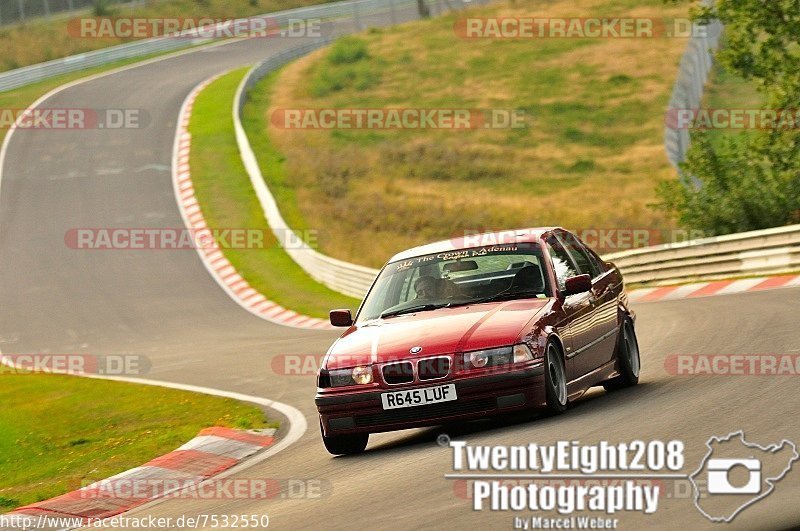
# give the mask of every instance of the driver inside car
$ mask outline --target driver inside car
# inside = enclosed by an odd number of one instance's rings
[[[436,297],[437,280],[432,276],[426,276],[428,275],[419,277],[415,282],[414,287],[417,300],[422,299],[432,299]]]

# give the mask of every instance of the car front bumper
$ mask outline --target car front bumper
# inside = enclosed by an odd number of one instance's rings
[[[541,366],[503,373],[453,379],[425,385],[400,386],[396,388],[344,394],[317,394],[315,400],[325,434],[329,436],[356,433],[373,433],[444,424],[454,421],[488,418],[508,412],[541,408],[546,405],[544,368]],[[442,384],[455,384],[457,397],[455,401],[388,410],[382,408],[381,393],[426,387]]]

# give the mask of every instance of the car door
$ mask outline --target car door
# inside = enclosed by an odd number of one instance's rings
[[[562,327],[567,329],[568,339],[565,343],[565,353],[566,367],[568,380],[572,380],[585,374],[585,367],[591,364],[583,359],[587,354],[587,350],[595,339],[596,330],[592,328],[594,309],[594,294],[590,291],[564,297],[563,308],[566,315],[566,321]],[[545,241],[553,265],[559,292],[564,293],[566,279],[580,274],[574,261],[561,242],[555,235],[551,235]]]
[[[557,234],[559,238],[574,261],[580,274],[588,274],[592,279],[592,295],[594,305],[590,325],[592,340],[584,352],[580,354],[579,370],[585,373],[602,366],[613,359],[618,330],[617,315],[617,299],[613,276],[610,271],[604,266],[589,252],[581,241],[571,233],[564,231]]]

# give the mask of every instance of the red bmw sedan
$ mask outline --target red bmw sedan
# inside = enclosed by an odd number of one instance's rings
[[[399,253],[382,268],[354,318],[349,310],[330,311],[331,324],[347,328],[327,352],[318,375],[316,402],[324,447],[334,455],[361,453],[366,448],[369,434],[483,418],[526,409],[558,414],[592,386],[601,385],[610,390],[638,384],[640,365],[638,346],[634,330],[635,315],[629,308],[621,273],[612,263],[606,262],[571,233],[561,228],[541,228],[483,234],[438,242]]]

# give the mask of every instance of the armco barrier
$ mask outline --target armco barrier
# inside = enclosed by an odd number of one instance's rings
[[[0,91],[6,91],[67,73],[83,70],[123,60],[176,50],[205,42],[210,39],[174,38],[164,38],[149,39],[111,47],[28,66],[6,72],[0,73]]]
[[[622,271],[628,284],[666,285],[699,280],[709,280],[754,275],[770,275],[800,271],[800,224],[775,228],[701,239],[678,244],[669,244],[627,251],[604,256],[605,259],[613,261]]]
[[[359,298],[365,294],[378,270],[352,264],[323,255],[306,246],[299,248],[288,243],[301,240],[289,234],[289,229],[279,212],[274,200],[265,184],[239,119],[239,112],[244,103],[243,91],[276,68],[327,43],[331,37],[297,46],[267,60],[253,68],[245,78],[237,93],[234,108],[234,118],[241,155],[265,212],[266,218],[289,255],[315,279],[334,290]],[[204,36],[196,30],[182,32],[180,38],[173,36],[153,38],[85,53],[0,73],[0,92],[12,89],[59,75],[128,59],[184,48],[213,40]],[[266,14],[248,19],[268,18],[282,28],[291,20],[305,20],[314,19],[337,22],[337,34],[343,34],[358,31],[374,26],[391,25],[419,18],[417,0],[348,0]],[[437,14],[487,2],[487,0],[423,0],[430,13]],[[216,26],[223,27],[237,21],[227,21]]]
[[[706,82],[713,66],[713,54],[718,47],[723,27],[719,21],[712,21],[708,26],[696,26],[696,33],[689,41],[686,49],[681,59],[678,73],[667,111],[667,116],[674,115],[671,111],[681,109],[696,109],[700,107]],[[670,127],[669,121],[665,120],[665,136],[664,140],[666,153],[671,164],[677,168],[679,164],[685,160],[687,151],[690,143],[689,130],[684,128]]]
[[[0,92],[12,89],[63,74],[95,67],[123,60],[176,50],[213,40],[197,30],[190,30],[181,33],[177,36],[156,37],[88,52],[0,73]],[[318,19],[325,21],[348,19],[352,20],[353,29],[357,31],[373,24],[370,19],[377,15],[386,15],[392,24],[399,21],[403,18],[402,10],[412,6],[416,14],[416,1],[400,0],[348,0],[338,2],[293,9],[251,17],[248,20],[268,18],[271,23],[275,23],[283,27],[291,20],[301,20]],[[437,2],[449,2],[449,0],[427,0],[428,4],[435,7]],[[226,21],[215,26],[223,28],[237,21]],[[453,5],[464,6],[463,0],[454,0]],[[441,11],[443,7],[439,6],[435,11]]]
[[[246,90],[273,70],[290,61],[326,44],[322,39],[287,51],[272,57],[251,69],[243,79],[237,90],[233,106],[233,116],[236,138],[242,160],[261,205],[267,222],[287,254],[314,279],[332,289],[341,293],[362,299],[377,274],[377,270],[335,259],[322,254],[302,242],[301,238],[294,234],[280,213],[276,202],[265,182],[254,153],[241,123],[240,114],[245,102]]]
[[[292,60],[327,44],[327,39],[320,40],[296,47],[269,58],[251,69],[238,87],[233,106],[233,116],[237,141],[241,157],[262,207],[267,222],[289,256],[314,279],[335,291],[358,298],[363,298],[379,270],[350,263],[321,254],[306,244],[297,244],[302,240],[294,234],[282,216],[275,200],[265,182],[256,158],[241,122],[241,112],[246,100],[247,90],[269,73]],[[371,15],[385,14],[382,20],[376,17],[369,19],[363,15],[367,10],[361,9],[352,29],[357,31],[372,25],[392,24],[418,18],[416,0],[369,0]],[[447,9],[460,9],[469,4],[458,0],[439,5],[435,12],[441,12]],[[367,2],[353,3],[363,8]]]
[[[37,19],[47,19],[55,16],[62,18],[71,13],[76,13],[82,11],[89,13],[95,5],[96,0],[0,0],[0,26],[16,24],[28,21],[32,22]],[[108,3],[117,6],[128,2],[128,0],[112,0]]]
[[[662,284],[745,275],[773,274],[800,270],[800,225],[634,250],[608,255],[624,272],[629,283],[645,283]],[[245,102],[245,90],[276,68],[325,44],[324,39],[291,49],[258,65],[248,73],[239,88],[233,110],[237,139],[242,157],[270,225],[291,257],[314,278],[334,290],[356,297],[363,297],[378,270],[348,263],[322,254],[307,246],[297,248],[298,237],[293,237],[264,181],[240,120],[240,111]],[[121,60],[175,50],[211,40],[203,37],[192,38],[192,32],[185,32],[182,38],[160,37],[112,47],[18,69],[0,74],[0,92],[65,73],[81,70]],[[416,0],[351,0],[283,11],[251,18],[269,17],[283,26],[289,19],[351,20],[351,24],[339,33],[361,30],[371,26],[397,23],[417,18]],[[670,109],[695,108],[700,105],[704,85],[713,64],[713,51],[717,47],[722,26],[713,22],[705,36],[697,36],[691,39],[682,59],[679,73],[669,105]],[[688,131],[667,128],[665,138],[666,153],[674,166],[683,161],[689,142]],[[438,0],[430,6],[433,13],[463,8],[470,2]]]
[[[630,284],[665,284],[748,275],[774,274],[800,270],[800,225],[784,227],[632,250],[604,256],[619,266]],[[265,183],[253,151],[241,122],[241,111],[246,102],[246,91],[269,73],[290,61],[324,45],[326,41],[321,40],[270,58],[251,69],[242,81],[237,91],[233,108],[234,121],[240,154],[262,206],[268,223],[291,258],[313,278],[336,291],[359,298],[364,296],[378,270],[342,261],[322,254],[306,245],[298,246],[299,237],[294,235],[281,215],[276,202]],[[693,108],[699,106],[704,83],[712,64],[711,50],[716,47],[722,26],[715,22],[708,30],[707,37],[696,37],[691,40],[681,62],[681,69],[670,106],[674,108]],[[689,138],[677,151],[669,152],[680,157],[669,159],[675,164],[682,161]],[[395,9],[411,3],[397,0]]]

